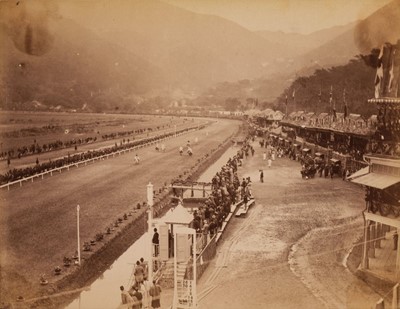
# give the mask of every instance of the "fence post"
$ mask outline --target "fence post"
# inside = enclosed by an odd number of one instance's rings
[[[376,226],[376,230],[377,240],[375,242],[375,248],[381,248],[381,244],[382,230],[381,223],[378,223],[377,221]]]
[[[385,308],[384,304],[384,300],[381,298],[376,304],[375,309],[383,309]]]
[[[399,283],[398,283],[394,286],[393,290],[392,307],[392,309],[398,309],[400,307],[399,296]]]
[[[368,254],[369,244],[370,235],[369,231],[369,220],[366,220],[364,228],[364,234],[363,249],[362,268],[364,269],[368,269],[369,267],[369,258]]]
[[[375,258],[375,241],[376,237],[375,228],[375,223],[370,226],[371,231],[370,234],[371,237],[369,238],[371,239],[369,249],[369,257],[374,258]]]

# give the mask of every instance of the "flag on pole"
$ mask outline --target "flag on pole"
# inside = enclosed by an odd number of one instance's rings
[[[378,63],[376,75],[375,80],[375,98],[379,98],[381,93],[381,86],[383,83],[383,62],[382,64],[383,56],[383,47],[382,45],[378,59]]]
[[[394,87],[395,82],[394,81],[394,69],[395,65],[394,60],[396,56],[396,50],[395,48],[391,49],[393,50],[391,56],[391,61],[389,73],[388,91],[389,95],[396,97],[397,97],[397,91],[395,91],[397,87]]]
[[[287,117],[287,111],[288,101],[288,97],[286,93],[285,102],[285,114]]]
[[[318,105],[321,106],[322,92],[321,86],[319,92],[318,97]]]
[[[343,93],[344,109],[344,119],[346,119],[348,115],[348,108],[346,100],[346,90],[344,87]]]
[[[330,93],[330,105],[332,116],[332,121],[336,121],[336,113],[335,102],[333,100],[333,87],[331,84]]]
[[[337,119],[336,111],[335,104],[334,102],[333,110],[332,111],[333,117],[333,121],[336,121]]]
[[[332,104],[333,98],[333,89],[332,84],[330,90],[330,95],[329,102],[330,106],[329,104],[330,113],[333,113],[333,108]]]

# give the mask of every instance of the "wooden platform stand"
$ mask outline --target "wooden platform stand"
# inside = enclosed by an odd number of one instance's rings
[[[217,232],[216,241],[218,243],[226,227],[227,226],[236,210],[237,209],[238,209],[235,215],[236,217],[240,217],[241,215],[246,214],[249,208],[255,203],[255,199],[250,199],[245,207],[243,200],[242,200],[237,203],[232,205],[231,208],[230,212],[223,222],[221,229]]]
[[[256,199],[252,198],[245,204],[242,200],[240,203],[239,208],[235,215],[237,217],[241,217],[242,215],[246,215],[251,206],[253,206],[255,204],[255,200]]]
[[[183,198],[184,191],[189,190],[191,191],[191,197],[194,197],[194,191],[201,191],[202,193],[202,197],[204,198],[210,194],[212,192],[211,183],[199,182],[193,182],[189,184],[176,183],[172,183],[170,187],[173,189],[180,189],[181,191],[181,197]]]

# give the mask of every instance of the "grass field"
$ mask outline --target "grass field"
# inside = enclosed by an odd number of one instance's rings
[[[123,139],[138,139],[149,136],[154,136],[168,131],[169,132],[192,126],[206,123],[206,119],[169,116],[135,115],[123,115],[117,114],[113,115],[97,114],[74,114],[66,113],[62,114],[54,113],[40,113],[36,114],[25,112],[0,112],[3,124],[0,139],[4,150],[8,144],[8,149],[31,145],[35,139],[39,144],[53,142],[59,139],[63,141],[68,141],[74,139],[98,136],[97,141],[86,144],[79,145],[76,151],[73,147],[63,148],[38,154],[37,153],[19,158],[12,159],[9,166],[6,160],[0,161],[0,174],[4,174],[9,170],[15,168],[23,168],[35,164],[36,158],[42,162],[85,151],[111,146],[117,143],[121,143]],[[49,132],[33,136],[3,137],[11,132],[16,132],[16,127],[20,127],[20,131],[29,128],[38,128],[52,124],[56,121],[66,123],[65,127],[70,127],[78,125],[88,131],[87,133],[74,133],[73,129],[67,134],[63,132]],[[139,133],[124,137],[118,137],[114,139],[102,140],[101,135],[119,132],[125,132],[137,130],[151,127],[154,131]],[[8,119],[13,119],[22,122],[17,125],[7,123]],[[99,123],[95,125],[101,134],[96,133],[91,129],[94,122]],[[22,125],[23,119],[28,124]],[[30,119],[32,123],[28,121]]]
[[[102,141],[102,135],[120,132],[125,132],[148,128],[164,130],[173,128],[176,124],[178,129],[184,123],[187,118],[181,117],[166,117],[146,115],[104,114],[52,113],[41,112],[39,113],[15,111],[0,111],[0,134],[1,148],[0,153],[23,146],[31,146],[35,141],[40,145],[47,144],[59,140],[64,142],[76,139],[84,139],[90,137],[97,137],[97,141]],[[132,139],[133,135],[126,137]]]
[[[145,201],[146,195],[146,186],[150,180],[156,190],[196,164],[197,160],[214,149],[237,130],[240,121],[220,120],[203,129],[166,141],[166,152],[156,152],[152,146],[137,151],[141,159],[140,165],[134,165],[133,153],[102,161],[32,183],[21,188],[16,187],[9,191],[1,190],[0,195],[1,200],[0,233],[2,239],[0,260],[1,270],[1,294],[6,296],[6,299],[13,300],[22,292],[26,298],[37,294],[40,289],[38,279],[40,274],[45,273],[50,280],[54,281],[53,268],[62,264],[63,256],[72,256],[76,249],[76,206],[80,204],[81,214],[81,242],[92,240],[97,232],[102,232],[126,212],[132,210],[137,203]],[[178,149],[189,140],[193,142],[197,136],[199,142],[193,146],[194,156],[179,156]]]

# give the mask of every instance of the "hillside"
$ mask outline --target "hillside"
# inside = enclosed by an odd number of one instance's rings
[[[172,86],[198,90],[218,82],[256,78],[271,73],[270,65],[276,62],[278,58],[288,54],[285,47],[280,44],[270,42],[259,35],[242,27],[235,23],[220,17],[195,13],[155,0],[137,0],[133,1],[119,0],[111,2],[101,0],[96,2],[95,6],[80,2],[64,2],[60,8],[60,12],[95,32],[99,37],[124,47],[161,68],[170,79]]]
[[[285,33],[281,31],[257,31],[256,33],[262,36],[269,41],[274,43],[278,43],[285,46],[285,47],[292,58],[302,55],[313,50],[346,32],[354,27],[356,23],[350,23],[350,24],[332,27],[327,29],[320,30],[309,34],[291,33]]]
[[[141,95],[148,93],[154,88],[162,85],[163,77],[158,68],[147,61],[120,47],[100,39],[90,31],[65,18],[50,22],[53,33],[57,33],[47,51],[41,55],[32,55],[17,49],[19,37],[13,42],[10,33],[6,27],[0,27],[0,38],[6,48],[1,48],[2,84],[1,91],[5,94],[6,100],[0,102],[2,108],[32,109],[28,102],[35,100],[49,107],[61,106],[62,108],[77,109],[84,108],[95,111],[122,109],[131,110],[135,102],[132,98],[132,94]],[[36,30],[33,26],[33,38]],[[33,40],[33,52],[35,47]]]
[[[360,21],[346,31],[318,47],[302,55],[295,59],[294,67],[298,68],[306,64],[317,63],[322,66],[326,67],[345,64],[350,59],[359,54],[368,54],[374,48],[380,48],[384,42],[396,43],[400,36],[400,0],[394,0],[363,20]]]

